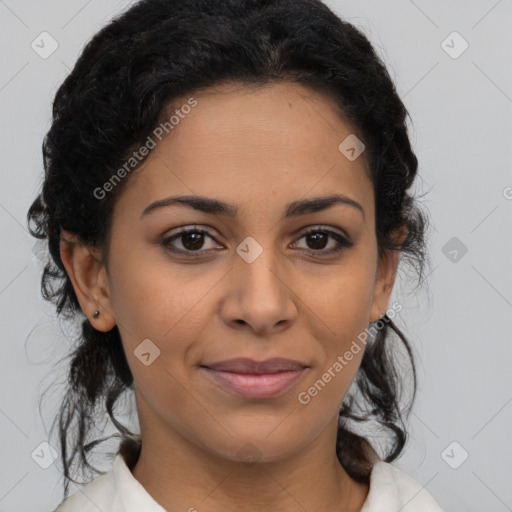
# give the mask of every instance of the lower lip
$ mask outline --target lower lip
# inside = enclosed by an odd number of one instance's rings
[[[249,398],[266,398],[278,396],[283,393],[296,383],[303,373],[306,368],[269,374],[244,374],[215,370],[204,367],[202,368],[218,383],[244,397]]]

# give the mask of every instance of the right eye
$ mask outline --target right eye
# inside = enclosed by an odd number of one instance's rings
[[[186,229],[180,227],[178,232],[162,240],[162,245],[171,252],[193,257],[204,255],[205,251],[209,253],[212,249],[201,250],[205,242],[205,236],[214,241],[216,240],[205,230],[194,226],[194,227]],[[176,248],[174,244],[174,240],[179,240],[179,242],[183,248]]]

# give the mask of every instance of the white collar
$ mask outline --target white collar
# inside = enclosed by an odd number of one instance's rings
[[[119,451],[115,457],[112,470],[96,478],[82,489],[71,496],[60,505],[55,512],[96,512],[100,510],[104,512],[167,512],[162,506],[158,504],[131,472]],[[443,512],[439,506],[428,492],[415,480],[399,469],[377,458],[373,458],[373,466],[370,478],[369,494],[360,512],[398,511],[403,512]]]

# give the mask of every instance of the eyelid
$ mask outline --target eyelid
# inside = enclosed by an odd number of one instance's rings
[[[303,236],[303,235],[315,230],[317,231],[334,232],[347,239],[350,239],[350,237],[346,231],[336,227],[332,227],[327,225],[318,224],[314,224],[301,228],[293,233],[293,237],[298,235]]]

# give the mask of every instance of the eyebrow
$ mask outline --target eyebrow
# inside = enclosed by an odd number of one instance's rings
[[[236,217],[239,209],[236,205],[204,196],[190,195],[188,196],[173,196],[158,200],[152,203],[145,208],[141,215],[141,219],[153,212],[159,209],[170,206],[180,204],[208,214],[221,215],[231,217]],[[346,205],[358,210],[366,221],[364,208],[356,201],[342,194],[333,194],[314,198],[294,201],[286,205],[283,219],[296,217],[307,214],[319,212],[327,209],[337,204]]]

